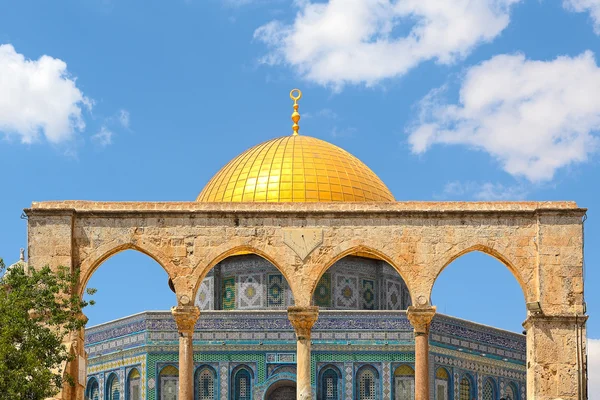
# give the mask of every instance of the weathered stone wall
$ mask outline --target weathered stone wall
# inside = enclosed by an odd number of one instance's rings
[[[148,255],[161,264],[174,282],[179,305],[191,305],[200,282],[217,263],[236,252],[247,251],[263,256],[280,270],[290,285],[297,306],[310,306],[313,291],[322,274],[338,260],[348,255],[366,253],[384,260],[397,270],[406,283],[416,306],[428,306],[434,282],[443,269],[455,259],[471,251],[482,251],[502,261],[513,274],[522,288],[526,302],[540,302],[545,317],[583,316],[582,219],[585,211],[572,202],[466,203],[284,203],[280,204],[138,203],[102,203],[73,201],[35,203],[26,211],[29,217],[29,260],[32,265],[68,265],[82,269],[81,292],[93,273],[105,259],[125,249],[135,249]],[[563,318],[549,329],[560,333],[560,340],[545,341],[544,349],[560,348],[566,355],[558,361],[548,360],[553,351],[541,351],[538,344],[544,331],[532,328],[533,335],[528,335],[528,352],[530,399],[575,398],[577,387],[577,351],[573,346],[576,332],[572,320]],[[285,241],[284,229],[316,229],[322,239],[303,260]],[[535,380],[546,379],[542,368],[551,364],[556,371],[575,371],[574,376],[564,373],[559,384],[556,379],[546,386]]]

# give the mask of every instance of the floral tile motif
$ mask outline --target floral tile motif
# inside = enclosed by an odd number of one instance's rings
[[[267,280],[268,278],[267,297],[267,307],[281,308],[285,307],[286,294],[287,288],[282,274],[269,274]]]
[[[195,301],[195,305],[199,307],[202,310],[214,310],[214,276],[209,276],[204,279],[201,284],[198,290]]]
[[[238,288],[237,292],[238,298],[238,308],[242,309],[264,308],[264,301],[263,286],[262,282],[263,276],[262,274],[249,274],[247,275],[238,275]]]
[[[400,310],[402,307],[402,301],[401,284],[399,281],[386,279],[385,281],[386,293],[386,309],[391,310]]]
[[[361,308],[368,310],[374,310],[376,307],[376,295],[375,282],[374,280],[362,279],[361,290]]]
[[[335,275],[335,307],[339,309],[358,309],[359,302],[358,283],[358,277],[354,276],[337,274]]]

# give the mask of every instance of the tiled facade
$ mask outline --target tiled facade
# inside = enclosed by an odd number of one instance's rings
[[[357,375],[366,365],[376,373],[376,399],[396,399],[399,367],[408,366],[414,369],[414,350],[413,331],[404,311],[359,311],[323,310],[313,329],[311,366],[312,380],[315,398],[325,398],[319,391],[319,378],[326,369],[333,369],[340,375],[336,385],[338,399],[357,399]],[[233,399],[232,387],[235,372],[245,367],[250,371],[252,399],[263,399],[268,389],[280,380],[295,382],[295,334],[285,311],[204,311],[195,327],[194,340],[194,361],[197,374],[203,367],[214,371],[214,399]],[[443,315],[436,315],[431,328],[430,370],[433,383],[438,369],[443,368],[448,377],[446,399],[459,399],[459,382],[465,375],[474,382],[473,392],[479,399],[483,391],[483,382],[492,381],[496,390],[494,399],[510,390],[516,391],[514,399],[524,399],[525,387],[525,337]],[[146,312],[87,329],[85,347],[88,354],[88,382],[99,382],[100,396],[105,396],[107,382],[114,373],[119,377],[122,395],[127,392],[127,379],[133,368],[140,370],[142,399],[155,400],[161,399],[161,371],[167,366],[178,367],[178,339],[177,328],[170,312]],[[196,374],[195,385],[195,398],[200,398],[199,380]],[[436,386],[432,385],[432,400]],[[127,395],[119,399],[131,399]]]

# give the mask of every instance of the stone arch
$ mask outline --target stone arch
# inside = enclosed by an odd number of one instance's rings
[[[199,398],[202,390],[203,389],[200,384],[201,382],[201,375],[204,371],[208,371],[212,380],[212,393],[215,399],[218,398],[219,390],[217,369],[213,365],[207,364],[201,364],[196,367],[193,375],[194,377],[194,399]]]
[[[268,385],[264,393],[263,400],[269,400],[272,395],[279,389],[286,387],[292,387],[296,390],[296,381],[292,375],[288,376],[283,375],[279,377],[273,377],[277,379],[267,381],[266,384]]]
[[[413,295],[409,281],[407,280],[406,271],[399,267],[391,256],[373,246],[366,244],[360,240],[353,240],[343,243],[337,246],[327,254],[334,254],[328,257],[325,261],[321,260],[317,262],[317,260],[313,261],[314,265],[313,273],[311,274],[314,278],[309,287],[309,298],[312,299],[319,281],[326,272],[337,262],[345,257],[358,254],[366,254],[389,264],[399,275],[405,283],[412,298]]]
[[[433,288],[441,273],[457,259],[467,254],[474,252],[479,252],[487,255],[495,259],[508,269],[516,280],[522,291],[525,302],[534,301],[535,296],[533,288],[527,283],[523,277],[522,270],[515,265],[511,260],[498,250],[483,244],[475,244],[456,251],[447,258],[441,266],[435,269],[435,274],[427,289],[426,295],[428,300],[431,299]]]
[[[191,278],[193,281],[192,299],[195,299],[198,291],[203,280],[210,271],[220,262],[230,257],[240,253],[251,254],[256,255],[261,257],[270,263],[281,273],[288,284],[295,299],[299,295],[298,290],[294,281],[290,279],[288,271],[283,266],[285,264],[280,254],[276,252],[268,252],[248,244],[233,245],[230,244],[221,246],[215,249],[207,258],[209,262],[203,265],[197,265]]]
[[[79,280],[80,284],[78,289],[79,297],[83,296],[86,287],[93,274],[107,260],[117,254],[127,250],[133,250],[141,253],[149,257],[159,264],[165,271],[171,280],[175,281],[174,279],[176,275],[171,263],[168,262],[168,258],[156,247],[146,243],[142,245],[132,242],[127,242],[118,245],[110,244],[106,244],[98,247],[81,262],[80,268],[81,274]],[[177,285],[175,287],[177,293]]]

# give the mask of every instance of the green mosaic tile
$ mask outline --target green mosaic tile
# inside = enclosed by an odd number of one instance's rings
[[[223,278],[222,284],[223,302],[223,310],[232,310],[236,308],[235,299],[235,277],[227,277]]]
[[[380,353],[323,353],[313,352],[311,356],[311,382],[313,386],[316,384],[316,367],[317,363],[329,362],[333,363],[338,362],[340,363],[345,362],[414,362],[414,353],[402,353],[398,352]]]
[[[147,378],[146,383],[146,400],[156,400],[157,398],[156,388],[158,383],[158,378],[156,375],[156,364],[164,362],[178,362],[178,353],[149,353],[147,357],[147,369],[146,374]],[[148,381],[152,378],[155,382],[154,388],[148,387]]]

